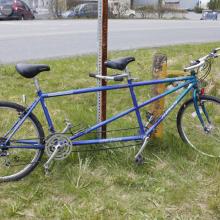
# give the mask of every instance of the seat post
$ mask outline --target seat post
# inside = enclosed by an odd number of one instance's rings
[[[131,79],[131,73],[129,71],[127,66],[126,65],[125,72],[127,75],[128,73],[128,79]]]
[[[34,82],[37,92],[39,92],[41,90],[40,87],[38,79],[35,77],[34,78]]]

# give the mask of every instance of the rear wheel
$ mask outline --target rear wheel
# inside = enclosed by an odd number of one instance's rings
[[[181,107],[178,113],[177,118],[177,126],[181,139],[196,150],[204,155],[212,157],[220,157],[220,99],[215,97],[207,96],[201,96],[199,103],[199,110],[204,121],[205,125],[205,130],[203,127],[198,117],[194,107],[194,103],[192,99],[185,102]]]
[[[11,15],[13,11],[11,5],[3,5],[0,11],[1,11],[1,13],[5,16],[10,16]]]
[[[41,125],[37,118],[31,113],[22,125],[6,145],[4,143],[8,136],[8,132],[14,125],[17,120],[21,117],[25,110],[25,108],[19,105],[14,103],[4,102],[0,102],[0,182],[13,181],[18,180],[24,177],[30,173],[38,164],[42,156],[44,151],[43,147],[44,141],[44,133]]]

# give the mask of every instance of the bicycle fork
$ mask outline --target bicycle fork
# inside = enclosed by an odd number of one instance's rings
[[[209,124],[210,125],[212,124],[208,115],[208,113],[205,107],[204,103],[202,103],[199,99],[198,91],[195,89],[193,93],[193,100],[195,109],[200,122],[205,132],[208,133],[211,131],[211,126],[207,126],[206,126],[202,116],[201,113],[201,111],[202,110],[203,114],[204,112],[205,117],[207,120]],[[200,106],[201,108],[201,109],[200,111]]]

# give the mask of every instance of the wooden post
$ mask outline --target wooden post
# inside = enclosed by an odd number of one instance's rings
[[[105,76],[107,75],[107,69],[104,65],[104,63],[107,59],[107,51],[108,45],[107,47],[108,37],[108,0],[99,0],[98,9],[98,42],[98,66],[98,74]],[[102,121],[106,120],[106,113],[107,95],[106,91],[101,91],[103,92],[98,92],[97,101],[97,121],[98,123]],[[101,138],[106,138],[106,126],[102,126],[102,127],[103,128],[99,129],[99,133],[98,137]],[[104,80],[98,80],[98,86],[103,86],[107,85],[106,81]]]
[[[153,72],[152,77],[154,80],[157,79],[166,78],[167,76],[167,56],[162,54],[157,54],[154,56],[153,65]],[[153,103],[152,107],[152,111],[154,118],[158,118],[164,111],[165,103],[165,98],[163,98]],[[166,85],[164,84],[157,84],[159,85],[154,85],[152,90],[153,96],[156,96],[162,93],[166,90]],[[161,123],[157,128],[155,132],[154,137],[158,138],[162,138],[163,134],[163,126]]]

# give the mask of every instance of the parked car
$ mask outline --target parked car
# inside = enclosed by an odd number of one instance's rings
[[[72,8],[71,9],[67,11],[62,14],[62,17],[67,18],[72,18],[76,17],[80,18],[81,17],[94,18],[98,16],[98,3],[96,2],[92,2],[90,3],[86,3],[77,5],[76,7]]]
[[[114,16],[114,17],[119,18],[128,18],[132,19],[136,17],[136,13],[135,10],[130,9],[127,5],[123,5],[122,3],[122,5],[117,2],[115,2],[112,8],[113,8],[112,11],[112,12]]]
[[[210,10],[203,10],[202,12],[202,16],[200,20],[217,20],[218,18],[218,12]]]
[[[74,11],[77,17],[81,17],[94,18],[98,16],[98,3],[94,2],[95,3],[90,3],[79,5],[76,7]]]
[[[75,12],[74,14],[75,7],[72,8],[62,13],[61,16],[63,18],[71,18],[75,17]]]
[[[0,0],[0,19],[8,20],[11,19],[24,20],[29,19],[33,19],[35,18],[33,13],[26,3],[20,0]]]
[[[69,10],[63,13],[62,12],[62,17],[65,18],[96,18],[98,15],[98,3],[96,2],[88,2],[90,3],[85,3],[77,5],[76,7],[72,8]],[[109,17],[112,17],[113,15],[109,9],[108,13]]]

